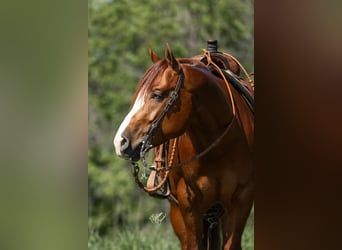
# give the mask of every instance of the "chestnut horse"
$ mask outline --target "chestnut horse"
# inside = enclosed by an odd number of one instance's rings
[[[145,153],[155,147],[156,164],[164,162],[153,168],[150,175],[155,176],[145,189],[152,194],[161,190],[170,201],[170,214],[172,226],[181,243],[182,250],[205,249],[215,249],[236,250],[241,249],[241,237],[253,203],[254,179],[253,148],[254,124],[254,113],[239,92],[223,77],[209,70],[210,57],[206,58],[206,64],[197,57],[176,59],[167,44],[163,60],[150,49],[150,54],[153,64],[145,73],[139,83],[132,101],[132,107],[119,128],[114,139],[114,144],[117,155],[133,162],[144,160]]]

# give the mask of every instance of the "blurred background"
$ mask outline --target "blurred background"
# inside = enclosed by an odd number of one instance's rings
[[[128,0],[88,0],[88,7],[88,234],[88,249],[179,249],[179,241],[173,233],[168,214],[168,202],[152,198],[138,188],[134,181],[129,163],[120,159],[115,155],[112,141],[118,127],[129,109],[129,103],[139,79],[152,63],[147,50],[150,45],[163,58],[165,43],[169,43],[176,57],[190,57],[202,53],[202,48],[206,48],[206,41],[210,39],[218,39],[219,50],[234,55],[244,65],[248,72],[254,71],[254,2],[250,0],[169,0],[165,1],[153,0],[148,1]],[[243,241],[245,249],[254,249],[253,214],[252,212]]]
[[[0,249],[12,250],[111,249],[179,249],[178,241],[172,232],[168,216],[167,202],[156,201],[140,191],[133,182],[128,165],[115,157],[111,143],[117,126],[128,109],[128,101],[140,76],[150,65],[147,50],[149,44],[162,56],[165,42],[169,42],[178,57],[201,53],[207,39],[218,39],[220,50],[233,54],[251,71],[257,71],[256,159],[258,168],[256,197],[257,203],[255,222],[255,244],[260,249],[340,249],[341,201],[341,134],[342,122],[341,73],[342,45],[340,1],[259,1],[255,3],[255,63],[253,67],[253,3],[249,1],[170,1],[142,3],[131,1],[106,1],[60,0],[32,1],[0,1],[0,139]],[[253,212],[244,236],[244,249],[253,249]],[[89,151],[87,146],[89,121]]]

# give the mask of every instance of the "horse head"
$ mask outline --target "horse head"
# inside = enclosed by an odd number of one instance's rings
[[[189,121],[188,117],[191,117],[192,103],[190,90],[187,86],[183,71],[182,66],[174,56],[168,44],[165,49],[165,58],[162,59],[150,48],[149,52],[153,65],[145,72],[138,85],[135,93],[132,99],[130,111],[124,119],[117,132],[114,139],[114,144],[117,155],[133,161],[138,161],[140,157],[140,153],[143,148],[149,148],[157,146],[172,138],[176,137],[183,133]]]

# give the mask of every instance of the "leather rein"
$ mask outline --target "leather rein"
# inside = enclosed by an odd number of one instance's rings
[[[213,62],[210,55],[210,52],[204,50],[204,55],[207,60],[207,66],[211,65],[214,66],[221,75],[226,85],[230,98],[232,110],[232,118],[231,120],[221,135],[204,150],[190,158],[177,164],[173,164],[174,157],[178,141],[178,137],[174,139],[171,154],[168,162],[167,163],[168,155],[169,141],[159,146],[155,147],[150,143],[154,132],[159,126],[162,120],[179,97],[179,93],[184,81],[184,73],[181,66],[178,72],[179,77],[175,88],[171,93],[167,102],[162,111],[152,123],[150,128],[143,142],[140,154],[141,161],[144,167],[144,171],[141,177],[147,179],[146,173],[147,165],[146,155],[150,149],[155,148],[155,158],[154,160],[155,164],[150,167],[151,172],[148,178],[146,187],[140,180],[138,175],[140,168],[136,162],[132,162],[133,169],[133,173],[136,182],[140,188],[147,192],[151,196],[162,199],[168,198],[172,202],[178,205],[177,199],[171,194],[168,179],[169,172],[174,168],[181,167],[199,159],[205,155],[220,143],[220,142],[229,131],[236,115],[235,104],[231,88],[222,69]],[[250,78],[247,73],[248,80]],[[157,178],[157,184],[156,181],[156,176]]]

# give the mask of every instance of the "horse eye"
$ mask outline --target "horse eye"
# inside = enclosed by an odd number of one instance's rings
[[[158,100],[156,101],[161,101],[165,96],[161,91],[153,91],[151,94],[150,98],[153,99]]]

